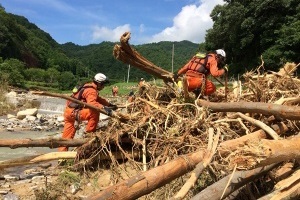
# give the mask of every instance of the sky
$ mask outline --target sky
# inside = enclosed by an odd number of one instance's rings
[[[6,12],[26,17],[32,23],[36,25],[45,32],[49,33],[54,40],[61,44],[69,42],[79,45],[99,44],[104,41],[119,42],[122,34],[127,31],[131,32],[131,38],[128,43],[136,45],[164,41],[178,41],[187,40],[196,43],[204,42],[206,31],[212,27],[213,23],[209,15],[214,7],[218,4],[224,4],[223,0],[123,0],[0,0],[0,4],[4,7]]]

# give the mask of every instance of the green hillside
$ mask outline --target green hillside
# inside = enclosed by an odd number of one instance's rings
[[[22,16],[7,13],[0,3],[0,81],[13,86],[24,87],[28,85],[35,85],[41,87],[51,87],[63,90],[69,90],[75,83],[90,80],[95,73],[104,72],[113,82],[121,82],[126,81],[128,66],[113,57],[113,50],[115,43],[107,42],[82,46],[71,43],[59,44],[48,34]],[[263,57],[264,65],[264,70],[270,70],[275,71],[286,62],[300,63],[300,6],[297,0],[277,1],[260,1],[228,1],[223,5],[217,5],[210,14],[214,24],[212,28],[208,30],[205,39],[205,43],[200,44],[202,50],[210,51],[220,48],[224,48],[227,54],[227,62],[230,66],[229,74],[233,75],[240,74],[253,69],[260,65]],[[167,41],[161,42],[132,46],[142,55],[155,64],[169,71],[172,71],[172,49],[174,44],[174,71],[178,70],[198,49],[200,45],[187,41],[176,42]],[[151,76],[132,66],[130,73],[130,81],[136,81],[141,77],[151,80]]]
[[[49,86],[57,87],[63,90],[71,88],[75,83],[90,80],[95,73],[102,72],[106,74],[113,82],[121,82],[127,79],[127,75],[128,65],[116,60],[113,56],[113,50],[115,43],[109,42],[105,42],[84,46],[80,46],[72,43],[58,44],[49,34],[38,28],[35,24],[31,23],[24,17],[8,13],[7,14],[4,8],[0,10],[0,26],[0,37],[1,41],[0,46],[0,60],[1,80],[8,81],[10,85],[23,86],[30,81],[30,83],[39,82],[39,86]],[[162,42],[142,45],[132,46],[148,59],[157,65],[163,68],[171,71],[172,61],[172,49],[174,43],[174,70],[182,66],[197,50],[200,45],[187,41],[180,42]],[[130,77],[131,81],[136,81],[141,77],[148,79],[153,77],[132,66],[130,72]],[[16,80],[15,77],[20,77]]]

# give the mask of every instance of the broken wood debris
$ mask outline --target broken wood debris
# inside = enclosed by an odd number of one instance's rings
[[[166,86],[159,85],[155,83],[148,83],[138,95],[134,102],[126,107],[128,116],[126,123],[122,123],[116,118],[112,118],[107,127],[100,130],[96,133],[98,139],[88,142],[78,148],[74,165],[74,170],[83,170],[89,167],[96,168],[102,161],[100,154],[107,155],[110,160],[110,168],[119,167],[120,161],[113,153],[118,152],[122,155],[121,161],[125,160],[138,173],[125,180],[117,179],[115,184],[103,190],[90,195],[88,199],[136,199],[147,194],[147,199],[163,199],[173,197],[202,199],[208,194],[215,195],[215,198],[225,198],[232,194],[242,197],[249,196],[259,199],[269,194],[273,196],[283,193],[282,187],[291,189],[282,196],[286,197],[300,193],[297,188],[298,180],[298,173],[293,177],[289,176],[275,187],[276,183],[269,180],[269,172],[289,162],[293,168],[299,168],[299,125],[300,114],[299,110],[300,80],[292,74],[299,65],[288,63],[279,72],[265,73],[260,73],[263,64],[256,69],[246,73],[242,77],[242,87],[237,87],[226,96],[228,102],[224,103],[224,88],[220,87],[208,100],[198,100],[186,90],[183,94],[167,82],[173,82],[171,73],[155,65],[140,54],[129,45],[130,33],[126,32],[121,37],[121,44],[115,46],[114,55],[117,59],[140,69],[164,81]],[[139,155],[144,144],[147,148],[147,159],[145,164]],[[216,130],[220,136],[218,142],[212,144],[210,134]],[[252,184],[258,192],[254,193],[248,185]],[[141,172],[146,164],[148,171]],[[267,182],[273,187],[266,187]],[[131,142],[122,143],[126,139]],[[133,156],[137,151],[139,156]],[[277,192],[272,193],[274,187]],[[268,180],[262,181],[258,185],[259,180]],[[190,176],[191,181],[187,182]]]

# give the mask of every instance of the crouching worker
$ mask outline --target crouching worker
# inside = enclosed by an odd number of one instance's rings
[[[85,134],[95,132],[99,121],[99,112],[89,108],[85,108],[80,105],[70,101],[67,101],[66,106],[64,113],[64,126],[62,136],[63,139],[73,139],[75,135],[76,131],[75,124],[76,119],[79,122],[88,120],[85,130]],[[117,106],[110,103],[105,99],[100,97],[98,94],[98,91],[102,90],[109,82],[108,78],[102,73],[99,73],[94,76],[93,82],[87,83],[80,87],[76,93],[73,91],[72,97],[77,99],[81,101],[99,108],[103,109],[110,115],[112,114],[112,110],[116,110]],[[57,151],[66,151],[69,149],[66,147],[60,147]]]
[[[206,55],[198,53],[187,63],[180,69],[177,74],[174,74],[174,81],[181,75],[185,74],[187,78],[188,90],[189,92],[193,92],[198,98],[200,94],[205,95],[210,95],[216,91],[215,85],[209,80],[207,78],[210,74],[215,77],[219,77],[228,72],[228,68],[225,64],[226,53],[223,49],[219,49]]]

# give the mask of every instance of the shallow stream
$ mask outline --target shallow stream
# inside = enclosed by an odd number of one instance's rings
[[[0,161],[23,157],[28,156],[57,151],[57,149],[51,149],[47,147],[36,147],[20,148],[12,149],[8,147],[1,147],[0,152]],[[42,131],[17,130],[12,132],[8,131],[0,131],[0,139],[38,139],[52,137],[60,137],[62,128],[54,132]],[[65,100],[57,98],[39,97],[36,99],[41,102],[40,108],[37,113],[46,114],[62,114],[65,106]]]

